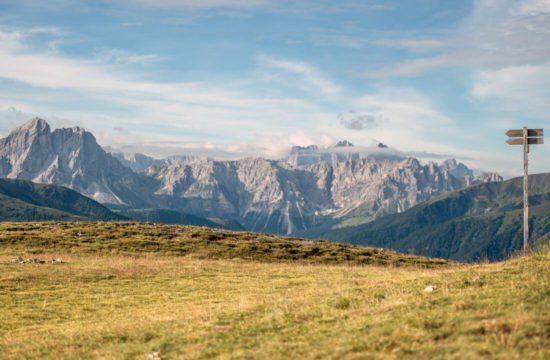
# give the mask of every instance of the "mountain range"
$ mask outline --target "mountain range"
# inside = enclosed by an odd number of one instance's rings
[[[247,230],[283,234],[292,234],[337,223],[367,222],[389,214],[402,212],[417,204],[445,193],[479,183],[503,180],[498,174],[488,173],[477,175],[463,164],[449,160],[440,165],[433,162],[422,164],[416,159],[408,157],[382,143],[367,147],[356,147],[348,141],[343,141],[330,148],[322,149],[315,146],[292,149],[288,158],[279,160],[249,158],[233,161],[218,161],[203,157],[173,157],[159,160],[140,154],[110,154],[103,149],[92,134],[79,127],[52,130],[44,119],[34,118],[14,130],[5,138],[0,140],[0,177],[61,185],[72,189],[113,209],[121,211],[152,209],[172,210],[206,218],[220,218],[239,223]]]
[[[390,215],[367,224],[345,227],[337,227],[320,231],[312,230],[301,235],[363,245],[388,247],[401,252],[463,261],[494,260],[502,260],[523,247],[523,201],[523,178],[516,178],[503,182],[482,184],[445,194],[417,205],[402,213]],[[550,243],[550,173],[531,175],[529,179],[530,227],[531,246],[536,247]]]

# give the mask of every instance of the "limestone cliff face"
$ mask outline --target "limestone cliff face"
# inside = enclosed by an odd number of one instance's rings
[[[317,147],[295,148],[290,159],[277,161],[258,158],[248,158],[236,161],[217,161],[204,157],[174,157],[158,161],[144,155],[109,155],[98,145],[93,135],[80,128],[52,130],[44,120],[34,119],[14,130],[7,138],[0,140],[0,177],[23,179],[43,183],[64,185],[105,204],[125,206],[130,208],[153,207],[178,210],[203,216],[235,219],[248,229],[254,231],[290,234],[315,227],[328,216],[344,216],[352,214],[375,218],[385,214],[400,212],[432,197],[476,183],[502,180],[498,174],[484,174],[477,176],[463,164],[450,159],[441,165],[431,162],[424,165],[414,158],[407,158],[383,144],[359,151],[350,142],[342,142],[332,149],[323,152]]]
[[[127,168],[122,166],[118,161],[104,151],[97,143],[93,135],[78,127],[67,129],[59,129],[52,131],[47,123],[43,119],[35,118],[12,131],[6,138],[0,140],[0,177],[29,180],[40,183],[62,185],[78,191],[82,194],[102,203],[109,204],[136,206],[147,204],[147,196],[143,194],[144,180]]]
[[[289,156],[286,161],[293,166],[305,166],[325,162],[335,166],[338,163],[353,160],[357,160],[369,157],[373,157],[380,159],[405,160],[407,156],[399,151],[395,150],[380,142],[374,140],[367,146],[355,146],[347,140],[343,140],[331,147],[325,148],[321,148],[315,145],[311,145],[306,147],[294,146],[291,151]]]
[[[142,173],[146,171],[150,167],[156,164],[160,163],[160,161],[146,155],[138,153],[128,154],[120,152],[112,152],[111,155],[122,163],[125,167],[129,167],[133,171],[137,173]]]
[[[237,161],[215,161],[206,158],[188,157],[169,158],[161,164],[150,167],[145,173],[161,184],[155,192],[163,206],[180,209],[206,216],[229,217],[235,218],[250,230],[282,233],[289,234],[298,229],[304,229],[312,226],[312,218],[316,212],[331,206],[329,194],[324,187],[317,186],[317,177],[311,171],[293,168],[286,163],[258,158],[249,158]]]
[[[482,183],[493,182],[502,182],[503,178],[498,173],[492,172],[483,172],[476,174],[470,169],[462,163],[457,163],[456,159],[450,159],[444,161],[440,167],[441,170],[445,170],[449,172],[453,176],[461,181],[461,187],[465,187]]]
[[[163,206],[194,212],[204,216],[234,217],[250,230],[290,234],[313,227],[322,215],[343,215],[358,211],[363,215],[374,217],[389,213],[401,212],[421,202],[446,192],[462,188],[464,184],[463,178],[456,178],[447,170],[432,162],[422,166],[417,159],[410,158],[403,160],[381,159],[373,157],[337,162],[333,165],[327,162],[320,162],[305,166],[292,166],[288,162],[252,158],[235,161],[220,162],[205,158],[182,158],[169,159],[148,169],[146,173],[161,184],[155,193],[163,199]]]

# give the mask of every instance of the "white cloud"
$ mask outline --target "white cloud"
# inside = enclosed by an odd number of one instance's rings
[[[5,135],[15,127],[24,121],[33,117],[34,115],[33,113],[29,112],[23,107],[20,106],[20,104],[14,104],[8,105],[7,103],[0,101],[0,136],[4,134]]]
[[[372,78],[382,78],[404,76],[414,76],[420,73],[440,67],[445,66],[449,64],[449,58],[446,56],[439,56],[437,57],[421,58],[405,61],[398,64],[380,68],[366,72],[362,75]]]
[[[413,127],[417,125],[423,126],[427,123],[434,124],[445,124],[450,122],[450,119],[437,110],[434,105],[428,97],[415,89],[391,88],[386,88],[376,93],[367,95],[359,98],[354,101],[354,105],[356,109],[371,112],[369,113],[377,114],[395,125],[397,123],[408,123]]]
[[[432,52],[449,48],[450,44],[446,41],[434,38],[408,38],[386,39],[372,39],[372,35],[357,35],[343,34],[332,29],[315,29],[313,37],[313,42],[318,45],[325,46],[334,46],[353,49],[362,49],[372,45],[405,49],[412,52]]]
[[[51,26],[38,26],[36,27],[32,27],[28,29],[25,30],[26,33],[31,34],[44,34],[58,36],[65,36],[69,34],[66,30],[59,27]]]
[[[204,154],[221,158],[233,158],[252,155],[278,158],[286,154],[292,145],[328,144],[346,138],[360,145],[365,135],[345,128],[338,119],[337,114],[322,111],[317,104],[300,98],[263,96],[251,93],[259,80],[262,89],[266,89],[264,80],[250,79],[245,83],[246,92],[230,84],[194,83],[165,83],[145,80],[127,64],[105,64],[104,60],[85,60],[65,57],[60,54],[45,51],[37,52],[28,47],[24,37],[16,37],[8,48],[0,43],[0,76],[32,86],[26,97],[28,104],[25,108],[46,118],[59,126],[66,123],[66,118],[77,122],[95,133],[102,144],[149,153],[157,156],[177,154],[200,154],[203,149]],[[424,94],[411,89],[383,89],[377,92],[353,98],[338,96],[340,105],[386,120],[372,132],[378,139],[403,150],[419,150],[450,153],[461,152],[444,145],[435,133],[451,126],[449,119],[438,110]],[[307,85],[308,89],[324,96],[341,95],[343,89],[325,77],[320,70],[307,63],[262,56],[259,60],[260,67],[281,71],[283,76]],[[97,102],[122,111],[104,110],[102,104],[90,112],[78,107],[64,108],[69,98],[65,94]],[[112,131],[113,124],[129,130],[127,134]],[[55,98],[43,103],[36,102],[38,98],[43,99],[50,95]],[[31,91],[35,91],[41,96],[34,98]],[[49,106],[57,101],[60,105]],[[443,129],[432,132],[432,128]]]
[[[31,85],[24,92],[25,106],[41,116],[55,119],[53,123],[60,124],[55,118],[70,119],[82,123],[96,133],[109,133],[114,123],[127,129],[138,128],[131,134],[144,139],[148,137],[165,140],[167,132],[176,136],[180,144],[199,139],[218,138],[222,147],[237,140],[250,142],[266,133],[287,135],[290,128],[307,128],[316,123],[330,119],[332,115],[324,113],[318,109],[317,105],[298,98],[254,94],[255,79],[248,79],[244,90],[242,84],[197,82],[170,83],[147,80],[132,68],[132,61],[123,61],[113,64],[110,58],[101,57],[87,60],[67,57],[60,53],[44,50],[38,51],[30,45],[31,34],[19,32],[0,32],[0,38],[9,40],[0,43],[0,77],[14,81],[18,86]],[[321,81],[322,76],[311,67],[302,64],[297,68],[289,68],[295,71],[304,71],[312,83],[321,86],[324,92],[333,93],[334,87],[330,83]],[[122,138],[118,133],[116,137],[100,136],[108,144],[114,144]],[[0,95],[16,100],[22,98],[11,91]],[[86,103],[100,104],[87,112],[83,107],[91,107]],[[72,97],[81,103],[81,108],[73,106]],[[268,149],[263,153],[278,153]],[[117,52],[113,56],[122,55]]]
[[[336,95],[342,92],[342,88],[328,79],[316,68],[310,64],[300,61],[281,59],[276,58],[264,55],[263,55],[258,58],[261,65],[270,68],[283,71],[289,73],[293,76],[299,76],[301,81],[303,81],[316,91],[318,91],[327,96]]]
[[[20,43],[26,35],[21,32],[15,32],[17,31],[9,32],[0,32],[0,49],[3,49],[5,51],[12,51],[21,50],[24,46]]]
[[[433,45],[433,50],[437,50],[438,41],[442,42],[440,51],[432,57],[415,58],[370,71],[365,75],[373,77],[386,77],[415,76],[434,69],[444,67],[469,67],[475,69],[495,69],[512,66],[537,65],[547,62],[550,57],[550,26],[549,16],[550,12],[549,0],[474,0],[471,13],[455,31],[445,38],[434,42],[429,40],[423,44],[429,47]],[[414,41],[406,39],[389,42],[382,40],[377,43],[383,44],[407,47],[413,49],[415,45]],[[415,46],[422,47],[422,41]]]
[[[537,66],[528,65],[507,67],[496,70],[486,70],[478,72],[474,77],[474,82],[472,90],[472,94],[483,101],[491,102],[501,110],[516,111],[526,114],[534,115],[541,114],[541,111],[547,112],[548,100],[550,97],[550,62],[543,65]],[[548,114],[542,114],[547,118]]]
[[[294,145],[304,146],[315,144],[326,146],[333,145],[336,141],[332,138],[327,136],[311,137],[301,130],[276,135],[272,134],[258,134],[247,140],[237,141],[231,141],[224,143],[208,141],[184,141],[175,136],[165,136],[161,139],[152,139],[142,134],[119,134],[115,136],[110,132],[98,133],[98,141],[108,144],[111,151],[118,151],[131,153],[140,152],[158,158],[163,158],[176,155],[205,156],[220,160],[235,160],[251,156],[272,159],[282,159],[289,155],[290,150]]]
[[[292,99],[266,99],[244,96],[235,91],[227,90],[218,86],[201,83],[165,83],[143,80],[136,74],[122,66],[106,65],[103,58],[91,60],[84,60],[67,58],[55,53],[33,52],[22,41],[25,37],[18,33],[0,33],[0,39],[10,40],[0,43],[0,77],[14,80],[38,87],[83,90],[111,96],[114,92],[118,95],[112,101],[131,102],[135,100],[137,104],[164,100],[171,104],[178,104],[183,103],[208,106],[214,109],[221,107],[236,109],[249,107],[255,102],[265,105],[300,105],[301,101]],[[124,62],[132,63],[131,57]]]
[[[462,150],[448,147],[441,135],[452,129],[454,125],[450,119],[438,110],[428,97],[415,89],[389,88],[384,88],[375,93],[358,98],[353,103],[354,109],[359,112],[364,112],[385,120],[366,132],[369,136],[377,139],[401,150],[406,151],[422,150],[441,153],[460,153]]]
[[[1,107],[13,106],[25,112],[42,116],[58,126],[76,122],[94,132],[101,144],[162,156],[177,154],[207,155],[225,159],[254,155],[275,158],[284,157],[292,145],[333,144],[336,140],[347,139],[358,144],[365,144],[366,134],[400,150],[455,154],[467,158],[479,157],[479,153],[474,150],[465,150],[447,144],[455,144],[456,125],[423,94],[412,89],[384,88],[369,94],[354,97],[310,63],[266,56],[258,57],[259,72],[274,74],[288,87],[301,86],[316,95],[324,96],[323,100],[337,100],[340,108],[350,109],[384,119],[380,126],[360,132],[347,129],[340,123],[336,114],[323,110],[323,102],[277,94],[277,86],[256,77],[258,73],[244,79],[212,82],[161,82],[145,77],[139,68],[132,66],[141,61],[155,60],[117,50],[89,59],[69,57],[49,49],[36,50],[32,36],[61,36],[54,31],[38,30],[34,32],[14,30],[0,33],[0,63],[0,77],[9,79],[20,88],[26,86],[19,96],[12,88],[0,89]],[[489,80],[499,76],[488,72],[479,78],[478,96],[488,99],[496,96],[499,83],[491,85]],[[114,124],[129,132],[113,131]]]
[[[448,42],[436,39],[393,39],[391,40],[379,40],[373,41],[373,44],[390,47],[402,48],[411,51],[416,52],[420,52],[438,50],[444,49],[449,47],[450,45]]]
[[[550,0],[529,0],[522,3],[519,8],[519,13],[527,15],[539,15],[550,14]]]
[[[528,0],[524,1],[506,0],[475,0],[471,15],[445,40],[451,45],[449,49],[429,57],[421,57],[388,66],[368,74],[372,77],[413,76],[438,68],[447,67],[459,67],[470,70],[472,76],[463,80],[471,80],[471,99],[477,122],[474,127],[462,128],[458,125],[459,119],[455,119],[456,126],[434,126],[434,131],[430,131],[430,126],[426,123],[421,127],[410,125],[418,120],[412,119],[406,126],[414,139],[423,139],[430,152],[449,153],[475,158],[468,162],[479,168],[498,170],[507,175],[519,174],[522,167],[510,168],[510,156],[516,156],[516,150],[505,144],[503,134],[507,129],[527,124],[533,127],[548,127],[548,100],[550,96],[550,9],[548,0]],[[548,162],[543,160],[550,155],[547,147],[541,146],[533,150],[533,172],[548,171]],[[423,144],[397,135],[397,140],[410,150],[423,149]],[[446,144],[469,144],[469,149],[444,149]],[[375,136],[392,136],[388,133]],[[502,135],[502,141],[498,140],[498,134]],[[427,134],[419,129],[428,129]]]
[[[124,64],[149,64],[161,61],[163,57],[157,54],[134,54],[123,50],[117,49],[100,49],[95,51],[96,58],[107,63]]]

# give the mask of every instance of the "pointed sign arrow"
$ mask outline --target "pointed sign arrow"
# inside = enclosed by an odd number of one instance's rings
[[[524,143],[524,139],[522,138],[513,138],[509,139],[505,142],[511,145],[523,145]],[[527,138],[528,145],[529,144],[544,144],[544,138]]]
[[[528,129],[527,137],[536,137],[543,136],[543,129]],[[507,136],[512,137],[523,137],[523,129],[518,129],[516,130],[508,130],[506,133]]]

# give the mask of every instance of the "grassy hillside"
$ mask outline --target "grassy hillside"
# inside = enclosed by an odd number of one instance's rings
[[[218,219],[209,219],[191,214],[184,213],[176,211],[164,209],[137,209],[133,210],[128,210],[120,211],[120,214],[128,218],[139,221],[160,223],[167,224],[184,225],[203,226],[233,230],[245,230],[242,226],[235,221]]]
[[[0,221],[33,221],[56,220],[119,220],[125,218],[113,213],[105,207],[93,200],[83,196],[72,190],[60,186],[40,184],[22,180],[0,179]]]
[[[483,259],[500,260],[509,256],[522,247],[522,178],[517,178],[505,182],[483,184],[447,194],[418,205],[402,213],[388,216],[367,224],[329,230],[320,235],[326,239],[364,245],[389,247],[399,251],[463,261],[474,261]],[[550,174],[530,175],[530,224],[533,244],[537,245],[550,231]]]
[[[318,247],[332,246],[339,260],[328,265],[318,260],[314,266],[305,258],[279,260],[281,254],[296,254],[298,240],[267,237],[253,240],[241,233],[226,233],[231,238],[219,238],[219,234],[200,228],[122,224],[95,224],[81,229],[74,224],[2,224],[0,250],[0,306],[3,312],[0,327],[0,352],[4,359],[38,358],[43,359],[144,359],[155,351],[164,359],[189,358],[258,359],[373,358],[406,359],[457,358],[544,359],[550,357],[549,299],[550,275],[550,253],[545,251],[499,263],[472,265],[444,264],[435,267],[354,265],[362,261],[347,261],[345,254],[354,257],[371,250],[316,242]],[[270,243],[275,250],[271,257],[254,259],[266,261],[244,261],[245,255],[229,260],[216,250],[241,243],[249,250],[241,254],[262,253],[248,247],[250,243]],[[61,257],[64,262],[59,264],[16,264],[8,261],[16,255],[44,258]],[[200,247],[210,250],[177,253],[192,238],[203,238]],[[310,249],[310,243],[302,242],[302,248]]]
[[[33,205],[17,199],[0,194],[0,221],[28,221],[32,220],[34,221],[76,220],[83,219],[78,216],[54,209]]]
[[[202,259],[238,259],[268,262],[287,261],[314,264],[372,264],[388,266],[403,266],[438,267],[449,265],[446,261],[409,255],[404,255],[388,250],[333,243],[326,241],[317,241],[292,238],[283,238],[272,235],[231,231],[201,227],[122,222],[51,222],[47,223],[0,223],[0,254],[17,255],[22,252],[33,254],[47,253],[113,255],[153,254],[161,255],[184,256]]]

